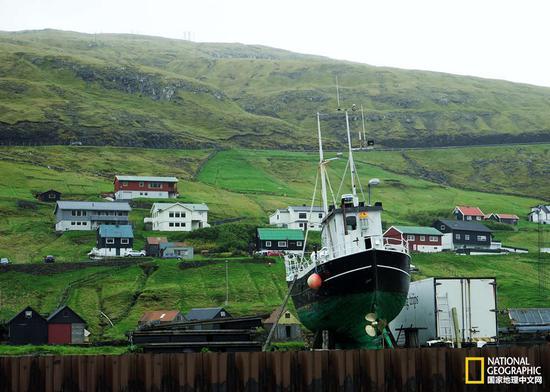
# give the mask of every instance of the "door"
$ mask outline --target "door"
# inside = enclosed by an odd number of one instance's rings
[[[72,340],[71,333],[71,324],[48,324],[48,344],[70,344]]]

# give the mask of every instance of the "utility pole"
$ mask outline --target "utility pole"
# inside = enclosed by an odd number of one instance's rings
[[[229,292],[228,275],[228,260],[225,261],[226,283],[226,295],[225,306],[228,306],[228,298]]]

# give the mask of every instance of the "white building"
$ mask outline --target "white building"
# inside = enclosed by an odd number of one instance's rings
[[[528,217],[529,221],[537,223],[539,222],[543,224],[550,224],[550,205],[539,205],[534,207],[533,208],[532,206],[531,211],[528,215]]]
[[[206,204],[196,204],[178,203],[154,203],[151,209],[151,217],[144,218],[144,223],[151,223],[153,231],[189,231],[210,226],[207,222],[208,216],[208,208]]]
[[[321,207],[315,206],[313,208],[306,206],[290,206],[285,209],[277,209],[274,213],[270,215],[269,221],[270,225],[275,225],[273,226],[294,229],[300,229],[304,230],[309,224],[309,230],[316,231],[321,231],[321,223],[325,215]]]

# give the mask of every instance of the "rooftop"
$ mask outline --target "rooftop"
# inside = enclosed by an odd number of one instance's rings
[[[225,311],[225,309],[221,307],[214,307],[212,308],[194,308],[189,311],[186,316],[186,320],[210,320],[214,318],[220,311]],[[231,315],[226,311],[226,317],[231,317]]]
[[[466,206],[456,206],[456,210],[457,209],[461,211],[463,215],[480,216],[485,216],[485,215],[478,207]]]
[[[131,225],[99,225],[99,233],[100,237],[123,238],[133,238],[133,230]]]
[[[131,206],[126,202],[98,202],[76,201],[57,201],[56,208],[64,210],[83,210],[106,211],[131,211]]]
[[[117,175],[114,177],[120,181],[133,181],[162,182],[166,182],[175,183],[179,180],[175,177],[167,177],[145,176],[133,176]]]
[[[147,237],[146,239],[146,243],[150,245],[157,245],[161,243],[164,243],[168,242],[167,237]]]
[[[424,235],[441,236],[444,234],[435,228],[431,227],[413,226],[391,226],[393,227],[397,230],[404,234],[415,234]]]
[[[454,230],[472,231],[485,232],[490,233],[493,231],[488,228],[482,224],[477,222],[471,221],[464,221],[456,220],[440,219],[439,221],[448,226]]]
[[[304,240],[304,231],[297,229],[273,228],[257,228],[258,237],[262,240],[296,240],[300,241]]]
[[[207,205],[203,203],[183,203],[178,202],[174,203],[154,203],[151,210],[154,211],[160,211],[168,209],[173,207],[177,205],[181,206],[189,210],[194,211],[208,211],[209,209]]]
[[[159,310],[157,311],[151,311],[145,312],[139,321],[141,322],[158,321],[162,321],[169,322],[174,320],[181,312],[177,310]]]
[[[301,212],[310,212],[308,211],[317,212],[323,212],[323,208],[319,206],[313,206],[313,208],[310,206],[289,206],[288,208],[290,209],[291,207],[294,211]]]

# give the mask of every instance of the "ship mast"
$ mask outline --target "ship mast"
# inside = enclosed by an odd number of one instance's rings
[[[320,161],[319,165],[321,178],[321,189],[323,208],[325,215],[325,217],[328,212],[328,203],[327,198],[326,181],[325,164],[322,145],[321,131],[320,122],[320,115],[318,111],[317,116],[317,120],[319,148],[319,153]]]
[[[348,140],[349,156],[349,163],[351,178],[352,193],[354,198],[354,204],[357,196],[355,181],[355,167],[353,159],[350,130],[349,121],[348,111],[346,109],[345,114],[346,121],[347,135]]]

